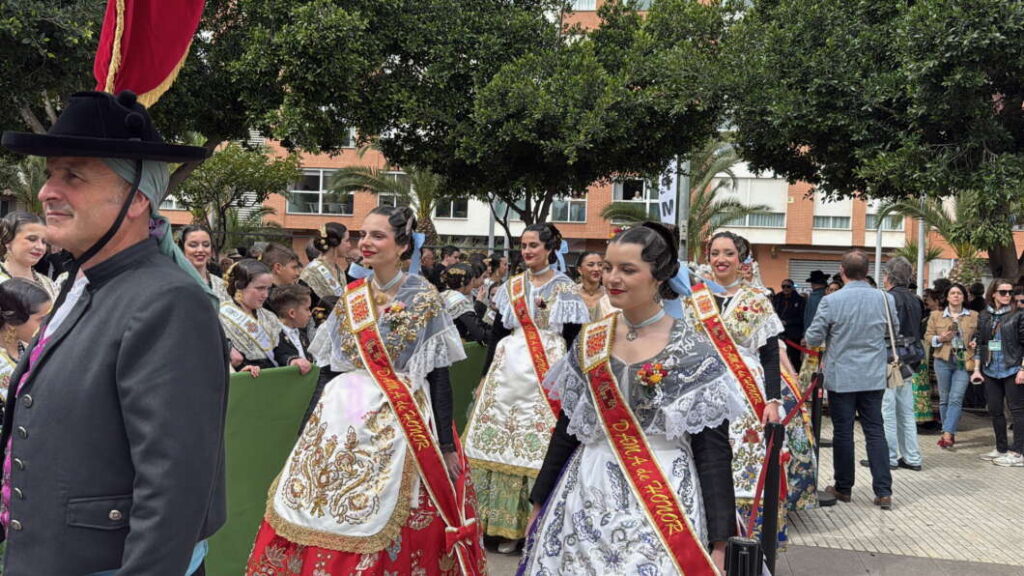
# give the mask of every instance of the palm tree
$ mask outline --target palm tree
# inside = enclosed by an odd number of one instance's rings
[[[441,202],[451,199],[452,195],[445,190],[444,179],[433,172],[416,168],[409,168],[403,175],[377,168],[358,166],[341,168],[333,174],[328,185],[331,191],[338,194],[345,194],[362,190],[373,192],[379,195],[392,195],[415,210],[419,228],[426,236],[426,244],[435,245],[439,242],[432,218],[435,209]]]
[[[0,167],[0,190],[7,189],[6,193],[14,197],[19,208],[35,214],[42,214],[42,206],[38,198],[38,193],[46,181],[46,158],[30,156],[20,159],[16,162],[6,163]]]
[[[222,239],[216,248],[219,253],[226,247],[230,248],[251,245],[254,241],[269,240],[278,240],[281,235],[281,225],[277,222],[266,220],[267,216],[273,215],[276,211],[270,207],[261,205],[251,208],[241,209],[237,207],[231,207],[226,210],[223,222],[213,222],[212,228],[216,236]]]
[[[891,251],[889,257],[904,257],[910,262],[916,264],[918,256],[918,244],[914,241],[908,241],[903,247]],[[940,258],[942,254],[941,248],[931,246],[926,243],[925,250],[925,264]]]
[[[741,161],[735,149],[729,142],[718,139],[711,139],[699,150],[690,155],[690,208],[688,216],[687,245],[691,262],[702,257],[702,239],[709,237],[715,230],[751,215],[769,211],[770,207],[763,205],[747,205],[734,198],[723,198],[719,195],[737,186],[737,180],[733,169]],[[628,202],[615,202],[602,209],[601,217],[617,224],[632,225],[650,219],[644,206]]]
[[[957,260],[949,275],[951,279],[969,284],[979,280],[983,271],[978,249],[963,232],[971,227],[967,207],[968,203],[957,199],[948,207],[942,199],[926,198],[923,203],[919,200],[909,199],[884,203],[880,207],[876,217],[879,227],[885,218],[890,215],[922,219],[928,227],[935,230],[947,243],[956,255]],[[913,257],[908,259],[912,262],[916,262],[916,243],[908,243],[907,247],[914,245]],[[968,191],[963,194],[973,193]]]

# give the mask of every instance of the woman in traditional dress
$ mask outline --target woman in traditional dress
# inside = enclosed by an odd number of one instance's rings
[[[680,564],[687,565],[686,574],[715,575],[711,564],[723,571],[725,543],[735,532],[735,503],[732,489],[728,421],[745,410],[736,382],[706,336],[686,322],[667,316],[661,301],[678,297],[667,283],[679,269],[674,237],[663,225],[647,223],[619,233],[610,243],[604,262],[604,283],[618,312],[584,328],[569,354],[552,368],[544,384],[561,403],[561,413],[541,470],[531,495],[535,515],[519,573],[530,575],[567,574],[681,574]]]
[[[222,302],[230,299],[227,289],[227,282],[209,271],[209,265],[213,256],[213,247],[210,232],[204,227],[200,225],[189,225],[182,230],[179,242],[179,246],[186,258],[196,269],[199,275]]]
[[[298,366],[302,374],[308,373],[311,368],[309,361],[303,358],[287,338],[282,338],[283,326],[274,313],[263,306],[268,296],[272,280],[270,269],[263,262],[247,259],[238,262],[230,268],[226,276],[228,298],[220,303],[220,317],[225,333],[231,344],[231,364],[237,371],[250,373],[255,379],[263,369],[285,366]]]
[[[347,283],[347,278],[345,272],[348,266],[346,255],[349,249],[349,233],[345,225],[335,222],[331,222],[326,224],[320,236],[314,240],[314,246],[321,254],[315,259],[309,261],[299,278],[311,288],[316,297],[313,303],[314,307],[320,299],[341,296]]]
[[[578,286],[579,292],[589,311],[591,321],[596,321],[614,311],[605,288],[602,284],[603,262],[604,258],[601,253],[592,251],[582,253],[577,262],[577,270],[580,280]]]
[[[449,366],[465,357],[459,335],[436,290],[422,276],[402,273],[401,261],[412,256],[415,218],[410,208],[378,207],[364,219],[359,247],[364,264],[373,268],[373,275],[349,285],[327,323],[332,340],[331,369],[340,375],[328,383],[282,471],[270,489],[265,519],[259,530],[246,574],[251,575],[297,576],[423,574],[479,574],[484,571],[481,539],[470,508],[459,510],[454,527],[445,511],[453,489],[449,478],[457,478],[460,488],[467,477],[453,434]],[[446,528],[461,544],[446,548]]]
[[[761,397],[766,404],[762,416],[756,413],[752,399],[748,399],[748,410],[744,416],[732,422],[730,428],[733,453],[733,475],[738,510],[745,526],[751,515],[754,494],[765,458],[764,422],[779,422],[784,415],[785,403],[795,407],[800,390],[795,380],[791,385],[784,384],[781,372],[778,335],[785,330],[764,291],[744,281],[744,268],[750,266],[751,248],[745,239],[730,232],[718,232],[711,237],[707,253],[713,279],[725,290],[715,295],[723,323],[749,371],[756,381]],[[788,454],[782,457],[787,464],[787,479],[790,485],[799,484],[801,493],[806,493],[808,480],[813,483],[814,470],[807,467],[807,460],[813,457],[802,419],[794,417],[786,428]],[[780,503],[778,528],[782,534],[785,529],[785,503]],[[759,535],[761,515],[759,511],[755,537]],[[724,343],[715,342],[721,348]]]
[[[583,324],[589,321],[589,313],[574,284],[565,274],[551,268],[563,240],[559,231],[552,224],[536,224],[526,228],[521,238],[521,252],[527,271],[508,280],[495,294],[494,303],[496,310],[485,367],[486,375],[480,386],[464,439],[479,499],[480,518],[485,534],[505,539],[499,545],[499,553],[514,553],[524,535],[530,512],[529,493],[541,465],[557,416],[555,407],[540,386],[549,366],[561,358]]]
[[[50,295],[37,284],[22,278],[15,278],[0,284],[0,422],[2,422],[3,407],[6,400],[11,376],[27,343],[32,341],[41,323],[50,310],[52,303]]]
[[[469,297],[473,281],[476,277],[473,265],[466,263],[458,263],[446,268],[441,274],[441,283],[447,289],[440,294],[446,310],[453,321],[461,337],[465,340],[475,341],[484,344],[487,338],[487,330],[480,320]]]
[[[507,258],[497,253],[493,253],[483,261],[486,268],[486,274],[480,287],[476,293],[474,306],[482,322],[489,328],[493,323],[495,312],[492,296],[499,285],[503,282],[508,271],[508,262]]]
[[[58,285],[48,277],[35,271],[33,267],[47,254],[46,233],[45,222],[38,216],[25,212],[12,212],[0,219],[0,282],[15,278],[22,278],[35,283],[45,290],[53,301],[59,291]]]

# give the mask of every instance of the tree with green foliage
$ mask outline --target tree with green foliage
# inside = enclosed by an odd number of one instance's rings
[[[737,128],[739,150],[754,170],[771,170],[793,181],[804,180],[816,186],[827,197],[912,198],[957,196],[972,224],[969,242],[988,253],[993,274],[1017,277],[1018,257],[1012,238],[1012,227],[1020,213],[1024,162],[1024,47],[1018,40],[1024,33],[1024,4],[1006,0],[889,2],[884,0],[764,0],[753,4],[726,38],[730,64],[725,67],[730,96],[730,115]]]
[[[297,181],[301,174],[299,159],[295,154],[282,158],[271,157],[263,148],[248,149],[236,143],[230,143],[219,150],[210,158],[200,165],[175,192],[175,198],[191,212],[194,222],[206,224],[213,230],[213,242],[216,249],[220,250],[227,240],[228,218],[232,210],[250,210],[261,206],[272,193],[286,194],[289,185]]]
[[[733,169],[741,161],[730,142],[715,138],[709,140],[694,153],[687,156],[690,163],[690,210],[688,216],[687,258],[695,262],[701,259],[705,240],[718,229],[745,218],[749,215],[762,213],[771,210],[767,205],[747,205],[734,198],[726,198],[721,195],[736,188],[737,181]],[[618,223],[634,224],[651,219],[644,206],[625,202],[614,202],[602,209],[601,218]]]
[[[339,169],[332,175],[329,186],[333,193],[340,194],[364,191],[393,196],[404,204],[412,206],[415,210],[419,228],[426,236],[426,243],[430,245],[440,244],[432,218],[435,209],[441,202],[451,199],[451,194],[446,189],[443,179],[437,175],[425,170],[410,168],[403,172],[397,172],[362,166],[354,166]]]
[[[605,3],[599,11],[602,26],[588,33],[575,30],[571,41],[560,33],[552,33],[546,46],[503,67],[479,92],[469,121],[462,127],[456,155],[471,168],[462,183],[486,199],[497,198],[527,224],[545,220],[556,197],[583,195],[591,184],[610,180],[620,174],[650,176],[660,173],[673,157],[696,146],[714,134],[719,117],[719,95],[714,79],[726,15],[718,5],[680,0],[656,2],[645,18],[622,3]]]

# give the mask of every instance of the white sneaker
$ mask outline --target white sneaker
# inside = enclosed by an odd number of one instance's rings
[[[505,540],[499,544],[497,551],[502,554],[509,555],[514,554],[517,550],[519,541],[515,540]]]
[[[992,450],[991,452],[980,455],[979,458],[986,461],[992,461],[996,459],[1007,455],[1007,452],[1001,452],[997,450]]]
[[[995,459],[991,462],[995,465],[1003,467],[1024,467],[1024,456],[1010,452],[1005,455]]]

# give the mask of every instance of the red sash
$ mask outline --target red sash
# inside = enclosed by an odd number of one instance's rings
[[[720,356],[729,369],[739,382],[744,395],[753,409],[759,422],[762,420],[766,404],[765,398],[753,374],[743,359],[733,339],[726,329],[713,296],[704,283],[693,286],[691,300],[698,320],[704,327]]]
[[[524,273],[511,278],[508,282],[509,295],[513,310],[523,330],[529,352],[542,394],[547,401],[555,417],[558,418],[561,408],[560,401],[549,396],[543,388],[542,384],[549,369],[549,363],[540,334],[529,313],[529,308],[526,301],[526,278]]]
[[[634,496],[643,506],[648,520],[655,529],[663,546],[682,576],[715,576],[719,574],[705,548],[699,541],[680,502],[650,448],[642,430],[620,391],[609,361],[618,314],[612,314],[597,322],[587,324],[583,329],[583,344],[581,354],[581,366],[586,375],[593,400],[603,428],[619,464],[624,472]]]
[[[446,526],[446,543],[448,551],[455,550],[464,576],[476,576],[481,574],[483,555],[479,547],[480,533],[475,518],[466,518],[465,509],[466,488],[463,480],[457,486],[452,483],[442,456],[429,427],[419,410],[407,385],[395,372],[377,325],[376,308],[373,302],[369,283],[363,278],[349,284],[344,295],[349,329],[356,335],[359,352],[365,366],[388,400],[396,415],[414,458],[421,479]]]

